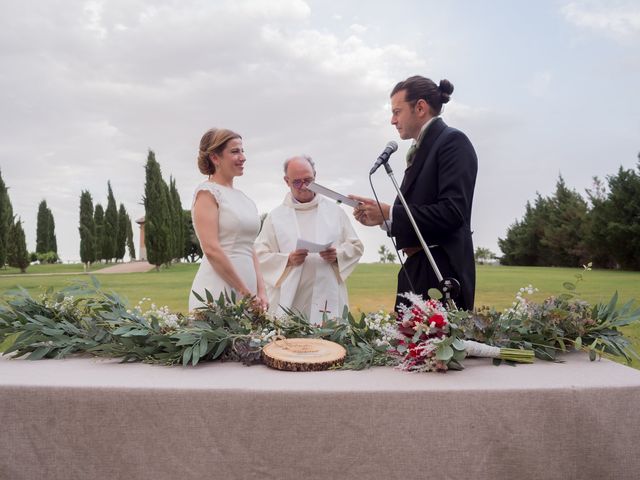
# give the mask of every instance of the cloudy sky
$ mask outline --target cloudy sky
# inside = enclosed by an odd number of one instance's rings
[[[245,175],[235,182],[265,213],[278,204],[285,193],[281,168],[282,160],[297,153],[308,153],[317,161],[319,182],[340,191],[371,196],[367,170],[389,140],[399,140],[390,120],[389,92],[396,82],[414,74],[451,81],[456,89],[442,116],[448,124],[466,132],[477,149],[479,164],[473,215],[474,243],[498,252],[497,240],[537,194],[550,195],[559,174],[580,193],[591,186],[591,178],[614,173],[620,165],[633,169],[640,145],[640,1],[461,1],[235,0],[115,0],[86,2],[67,0],[1,0],[0,13],[0,168],[16,213],[23,218],[29,249],[34,250],[37,204],[45,198],[55,217],[59,252],[64,260],[79,259],[78,210],[81,190],[88,189],[96,202],[106,205],[107,181],[134,219],[143,215],[144,166],[149,147],[154,150],[166,179],[175,176],[185,208],[190,206],[193,188],[202,180],[195,163],[200,136],[211,126],[226,127],[242,133],[248,161]],[[366,245],[365,261],[376,261],[376,249],[387,240],[378,229],[357,228]],[[381,198],[390,202],[394,196],[392,184],[382,169],[374,175],[374,185]],[[400,182],[407,140],[390,161]]]

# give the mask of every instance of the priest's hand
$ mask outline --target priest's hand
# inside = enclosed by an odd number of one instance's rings
[[[319,254],[327,263],[331,264],[337,262],[337,252],[335,248],[334,247],[330,247],[325,250],[319,252]]]
[[[287,266],[297,266],[303,264],[308,254],[308,249],[297,249],[289,254],[288,263],[287,261]]]
[[[354,218],[365,226],[372,226],[381,225],[385,219],[389,219],[390,209],[390,205],[381,203],[379,207],[375,200],[364,197],[361,197],[353,195],[348,196],[356,200],[361,203],[354,209]]]

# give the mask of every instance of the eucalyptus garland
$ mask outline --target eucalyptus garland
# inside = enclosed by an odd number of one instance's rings
[[[116,293],[103,291],[96,279],[92,278],[92,285],[78,284],[57,292],[49,291],[35,299],[24,288],[5,293],[6,305],[0,306],[0,353],[35,360],[45,358],[63,358],[73,354],[84,353],[104,357],[121,358],[123,362],[140,361],[150,363],[196,365],[201,361],[224,360],[240,361],[246,364],[260,363],[261,359],[261,348],[277,334],[289,337],[313,337],[331,340],[341,344],[347,349],[348,355],[343,368],[360,369],[376,365],[394,365],[394,360],[380,341],[380,333],[364,321],[364,314],[358,321],[347,311],[343,318],[326,321],[321,327],[312,325],[302,316],[292,314],[276,318],[254,309],[249,299],[223,294],[215,300],[208,291],[202,307],[189,316],[170,312],[165,307],[159,308],[154,305],[144,311],[144,298],[135,308],[130,308]]]
[[[356,319],[346,308],[341,318],[327,319],[319,326],[310,324],[304,317],[291,311],[278,318],[253,308],[250,299],[223,294],[215,298],[207,291],[201,307],[187,316],[155,305],[145,306],[149,299],[142,299],[135,307],[129,307],[116,293],[103,291],[94,276],[91,284],[77,284],[55,292],[50,290],[34,299],[24,288],[5,293],[5,304],[0,306],[0,354],[31,359],[62,358],[75,354],[87,354],[120,359],[125,362],[195,365],[204,361],[239,361],[248,365],[261,362],[261,349],[276,336],[321,338],[339,343],[347,349],[347,356],[342,369],[358,369],[387,365],[401,365],[409,346],[398,340],[399,318],[384,311],[362,314]],[[524,298],[525,289],[521,289],[512,308],[502,312],[485,307],[474,312],[447,311],[451,329],[438,347],[437,360],[452,368],[462,368],[460,340],[473,340],[502,348],[532,350],[539,359],[558,360],[558,353],[574,349],[588,350],[593,360],[600,355],[621,356],[628,362],[640,358],[618,328],[640,321],[640,309],[633,309],[633,300],[618,308],[616,293],[608,303],[591,306],[578,298],[575,292],[550,298],[541,303],[530,302]]]

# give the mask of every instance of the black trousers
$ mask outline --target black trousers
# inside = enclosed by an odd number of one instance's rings
[[[439,282],[436,275],[429,262],[425,252],[421,250],[407,258],[404,265],[406,272],[401,269],[398,274],[397,287],[397,295],[402,293],[413,292],[422,295],[424,299],[429,298],[427,294],[428,290],[432,288],[440,288]],[[457,279],[457,275],[453,270],[446,252],[440,246],[429,249],[439,270],[443,277],[452,277]],[[458,308],[467,309],[464,299],[460,297],[454,299]],[[400,303],[409,304],[408,300],[396,295],[395,310]],[[407,273],[411,281],[411,284],[407,278]]]

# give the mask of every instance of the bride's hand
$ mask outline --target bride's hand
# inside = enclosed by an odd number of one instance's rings
[[[250,297],[250,304],[252,309],[258,312],[266,312],[268,308],[268,300],[264,292],[258,292],[258,295],[252,295],[250,294],[246,297]]]
[[[262,292],[258,292],[257,296],[255,298],[255,302],[259,309],[264,310],[262,311],[267,311],[269,307],[268,299],[266,294],[263,290]]]

